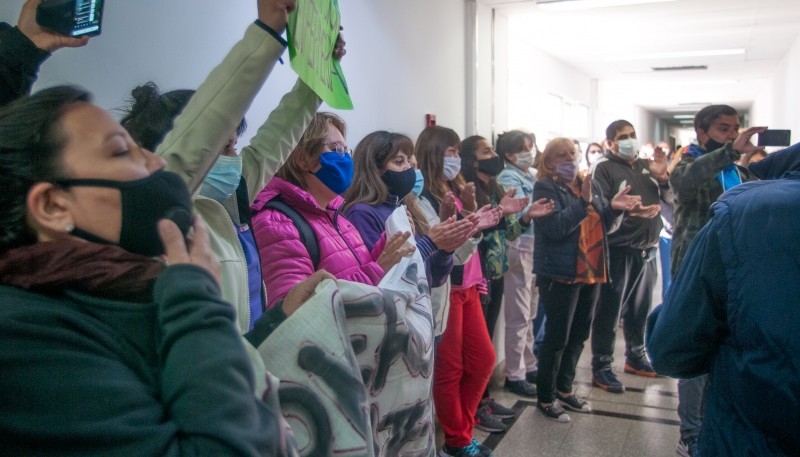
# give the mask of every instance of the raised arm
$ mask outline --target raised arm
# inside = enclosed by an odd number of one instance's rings
[[[286,42],[280,36],[286,25],[286,16],[295,6],[295,0],[258,0],[259,19],[247,28],[244,36],[199,87],[183,111],[175,120],[173,128],[155,151],[167,161],[167,169],[181,175],[193,193],[198,189],[232,133],[238,125],[286,46]]]
[[[673,190],[679,194],[690,194],[694,195],[708,180],[713,178],[718,173],[739,159],[740,154],[733,149],[730,144],[713,151],[709,152],[695,159],[685,155],[681,161],[670,176],[669,182]]]
[[[270,114],[267,120],[260,127],[248,146],[242,149],[241,154],[243,163],[242,174],[246,181],[251,203],[292,152],[320,105],[322,100],[303,82],[299,78],[290,92],[283,96],[278,106]]]
[[[29,0],[23,5],[16,28],[4,23],[0,23],[0,106],[3,106],[18,98],[28,94],[37,78],[40,65],[55,51],[64,47],[80,47],[88,43],[89,37],[73,38],[50,31],[39,26],[36,20],[36,10],[42,0]]]

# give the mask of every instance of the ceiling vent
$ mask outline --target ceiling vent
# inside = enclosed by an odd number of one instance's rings
[[[652,67],[652,71],[678,71],[701,70],[707,70],[709,66],[705,65],[687,65],[683,66],[679,66],[659,67]]]

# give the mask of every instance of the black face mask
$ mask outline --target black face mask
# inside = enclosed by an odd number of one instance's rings
[[[413,190],[416,180],[416,174],[413,168],[409,168],[409,169],[399,172],[388,170],[385,171],[381,178],[388,188],[390,194],[400,198],[404,197]]]
[[[707,152],[711,152],[719,149],[725,146],[725,143],[720,143],[710,138],[709,138],[705,144],[704,147],[706,151]]]
[[[163,254],[164,249],[158,233],[157,224],[160,219],[169,219],[175,222],[185,237],[192,225],[192,214],[191,197],[185,184],[179,175],[160,169],[147,177],[131,181],[122,181],[99,179],[71,179],[59,181],[55,184],[67,187],[80,186],[106,187],[119,189],[121,196],[122,215],[120,239],[118,245],[127,251],[151,257]],[[113,243],[76,227],[71,233],[88,241],[107,244]]]
[[[491,176],[495,176],[499,174],[504,168],[503,160],[500,156],[496,156],[488,159],[477,160],[477,170]]]

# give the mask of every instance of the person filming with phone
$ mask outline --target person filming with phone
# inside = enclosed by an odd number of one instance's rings
[[[39,68],[44,61],[51,56],[53,52],[66,47],[81,47],[86,45],[90,38],[86,36],[75,38],[60,34],[47,29],[39,25],[36,20],[37,7],[43,0],[29,0],[23,5],[17,25],[13,27],[5,22],[0,22],[0,106],[3,106],[20,97],[29,93],[33,84],[37,79]]]

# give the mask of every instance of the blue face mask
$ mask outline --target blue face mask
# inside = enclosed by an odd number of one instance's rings
[[[352,157],[348,154],[341,154],[332,152],[323,152],[320,157],[320,162],[321,168],[313,174],[333,192],[340,195],[348,189],[351,183],[354,172],[354,167]]]
[[[200,191],[200,195],[221,202],[228,199],[236,190],[240,182],[242,170],[242,160],[240,156],[220,156],[206,177]]]
[[[413,188],[413,192],[416,196],[420,195],[423,189],[424,185],[424,178],[422,173],[420,169],[415,169],[416,180]]]

